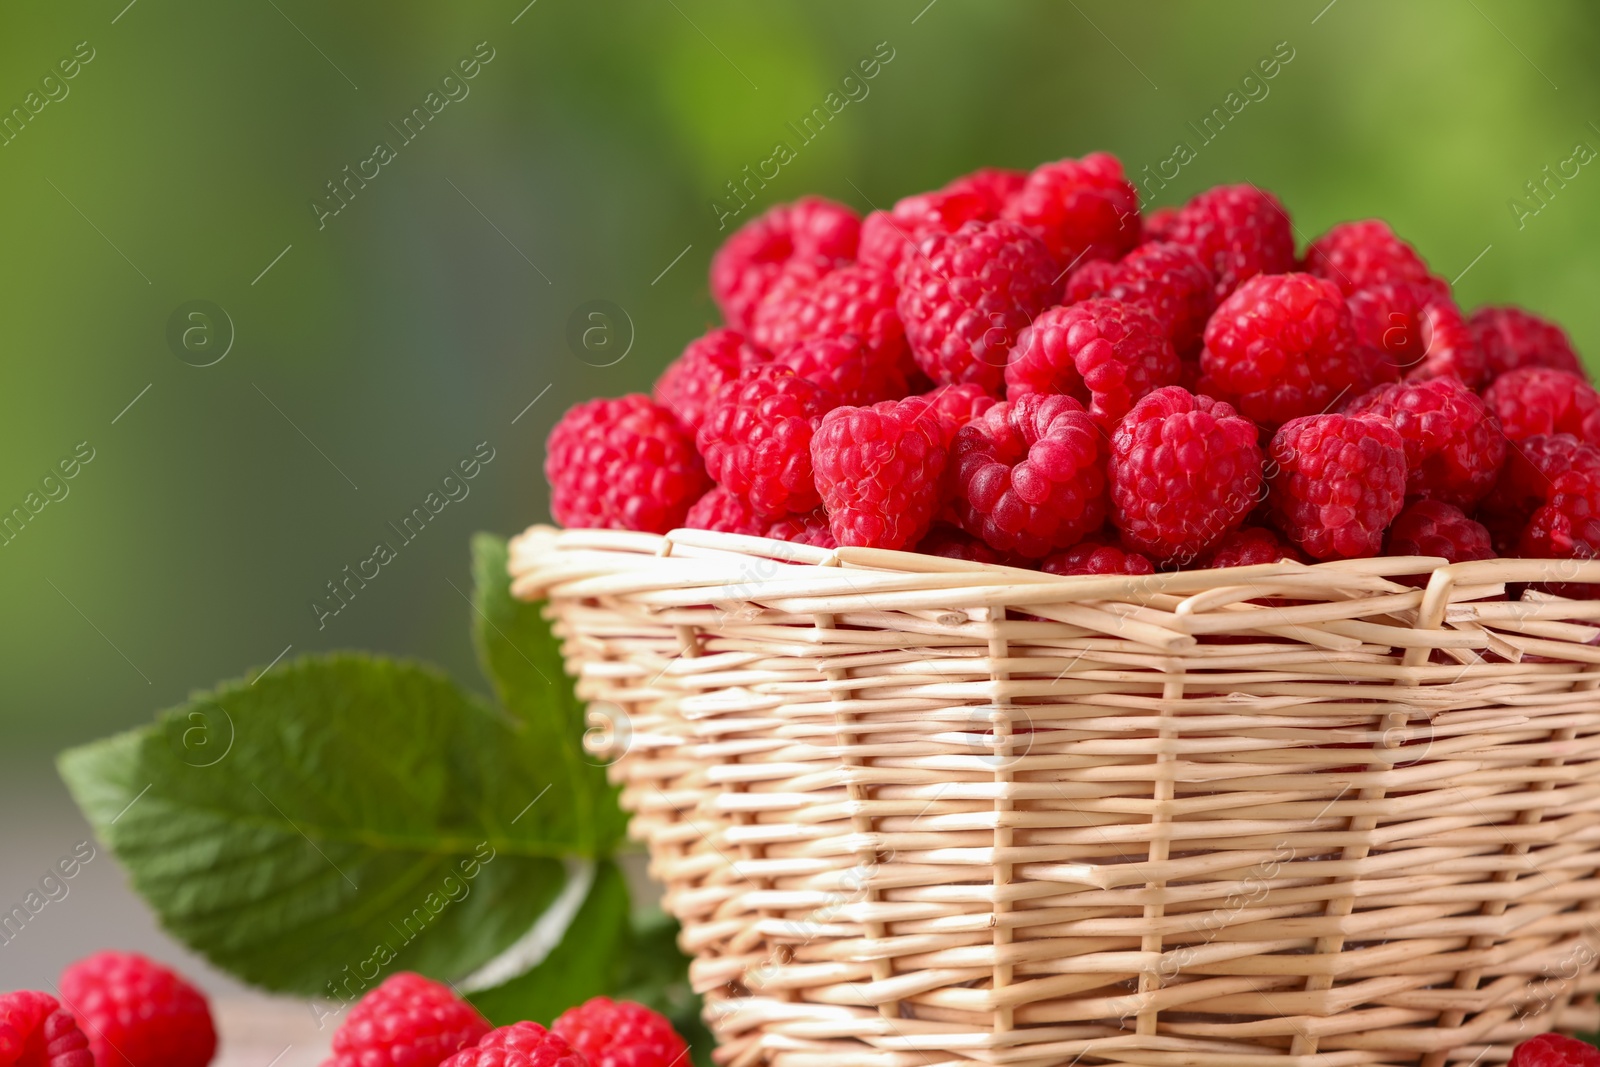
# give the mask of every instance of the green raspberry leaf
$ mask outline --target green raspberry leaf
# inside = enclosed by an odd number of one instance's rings
[[[482,532],[473,538],[474,608],[473,635],[481,666],[502,706],[540,737],[548,753],[549,773],[564,775],[568,783],[564,802],[590,829],[594,855],[604,856],[614,851],[625,838],[626,819],[617,801],[617,790],[607,782],[603,764],[584,752],[581,742],[585,729],[585,709],[565,675],[560,646],[543,614],[544,602],[527,603],[512,597],[507,566],[508,553],[505,539]]]
[[[510,946],[534,924],[566,882],[564,859],[596,854],[595,816],[574,802],[569,768],[550,761],[550,730],[493,710],[431,669],[409,663],[346,654],[293,660],[252,681],[237,679],[160,715],[156,724],[63,753],[59,766],[74,797],[169,931],[219,966],[264,988],[346,1001],[395,969],[412,969],[443,979],[461,979]]]

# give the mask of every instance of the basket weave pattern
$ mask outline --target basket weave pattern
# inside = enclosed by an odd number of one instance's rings
[[[1600,930],[1600,601],[1568,600],[1511,583],[1600,583],[1600,562],[1368,560],[1133,577],[1062,577],[912,554],[803,546],[696,530],[657,535],[533,528],[511,545],[516,595],[546,598],[581,695],[614,724],[623,801],[663,883],[726,1064],[786,1067],[1127,1064],[1203,1067],[1312,1067],[1503,1062],[1514,1043],[1546,1029],[1594,1028]],[[1395,578],[1432,571],[1425,589]]]

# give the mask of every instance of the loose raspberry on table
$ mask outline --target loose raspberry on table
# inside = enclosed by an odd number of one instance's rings
[[[1570,434],[1533,436],[1512,446],[1497,483],[1480,505],[1479,518],[1490,530],[1497,550],[1503,555],[1514,554],[1522,533],[1535,510],[1549,501],[1555,490],[1555,478],[1565,470],[1587,470],[1600,477],[1600,448],[1587,444]]]
[[[1438,500],[1422,499],[1407,505],[1391,526],[1387,538],[1387,554],[1393,556],[1429,556],[1442,557],[1453,563],[1493,558],[1495,554],[1489,530],[1453,505]]]
[[[321,1067],[371,1067],[375,1064],[414,1067],[435,1067],[451,1055],[478,1042],[492,1028],[474,1007],[456,995],[451,988],[411,972],[398,972],[361,997],[333,1036],[332,1055]]]
[[[883,400],[903,398],[908,391],[909,360],[887,359],[865,347],[854,333],[834,338],[819,338],[796,345],[773,359],[774,364],[788,367],[800,376],[828,390],[838,404],[867,405]]]
[[[1468,321],[1485,355],[1489,376],[1496,377],[1508,371],[1530,366],[1550,367],[1581,375],[1585,374],[1582,362],[1565,331],[1552,321],[1516,306],[1485,306],[1475,310]]]
[[[830,549],[840,547],[831,530],[828,514],[820,507],[804,514],[785,516],[772,522],[763,530],[762,535],[773,539]]]
[[[445,1060],[441,1067],[591,1067],[584,1056],[572,1047],[566,1039],[537,1023],[525,1021],[492,1030],[475,1045],[461,1050]]]
[[[809,285],[778,285],[753,312],[752,337],[779,358],[805,342],[855,335],[878,363],[911,372],[913,365],[896,305],[898,288],[892,277],[882,269],[854,264],[835,269]]]
[[[810,443],[815,477],[835,540],[841,545],[904,550],[918,543],[928,531],[945,500],[945,475],[949,447],[940,420],[922,397],[885,401],[869,407],[838,407],[826,414]]]
[[[1375,556],[1381,552],[1385,530],[1401,511],[1405,496],[1406,470],[1404,442],[1389,422],[1372,417],[1325,414],[1292,419],[1276,432],[1268,451],[1271,480],[1269,504],[1276,525],[1292,542],[1318,560]]]
[[[688,509],[710,486],[692,438],[667,408],[638,393],[617,399],[598,399],[574,405],[556,424],[548,438],[545,472],[551,486],[551,510],[557,522],[569,528],[608,528],[663,533],[682,525]]]
[[[1337,224],[1311,243],[1304,257],[1303,271],[1334,281],[1347,296],[1375,285],[1399,282],[1421,284],[1438,297],[1449,299],[1449,283],[1430,271],[1426,262],[1413,246],[1396,235],[1390,226],[1382,220],[1371,219]]]
[[[1381,373],[1381,357],[1358,342],[1345,300],[1334,283],[1302,273],[1258,275],[1247,280],[1219,306],[1207,325],[1201,361],[1200,391],[1231,403],[1244,415],[1272,428],[1297,417],[1323,412],[1345,395],[1356,395],[1375,384]]]
[[[1383,354],[1392,376],[1427,378],[1446,376],[1458,378],[1474,389],[1482,385],[1488,374],[1481,348],[1455,303],[1420,283],[1410,282],[1380,283],[1354,292],[1347,301],[1360,343]]]
[[[1485,391],[1484,399],[1507,437],[1514,441],[1521,441],[1533,436],[1556,433],[1569,433],[1590,444],[1600,444],[1600,394],[1579,375],[1547,367],[1525,367],[1500,374]]]
[[[95,1067],[96,1062],[87,1039],[68,1010],[62,1007],[54,997],[39,991],[26,990],[0,994],[0,1064],[4,1067]]]
[[[1455,377],[1446,377],[1380,386],[1346,405],[1345,414],[1375,416],[1389,421],[1399,433],[1406,447],[1407,496],[1435,499],[1464,508],[1477,504],[1494,486],[1507,452],[1507,442],[1486,403]]]
[[[1064,303],[1075,303],[1098,297],[1111,297],[1142,308],[1158,319],[1181,359],[1198,356],[1205,325],[1215,306],[1214,279],[1210,271],[1189,247],[1170,243],[1147,243],[1132,250],[1119,261],[1097,260],[1082,264],[1068,277]]]
[[[1008,558],[997,552],[980,539],[974,537],[963,530],[943,523],[936,523],[914,550],[920,553],[985,564],[1002,565],[1009,563]]]
[[[652,392],[653,399],[670,410],[691,434],[697,429],[712,398],[722,385],[737,378],[745,370],[770,360],[772,355],[751,342],[742,332],[719,326],[690,342],[679,356],[659,375]]]
[[[644,1006],[633,1002],[597,997],[561,1014],[551,1028],[587,1059],[589,1067],[690,1067],[687,1044],[666,1018]]]
[[[770,524],[769,520],[758,512],[744,499],[735,495],[722,486],[714,486],[690,507],[683,524],[685,527],[755,536],[761,536]]]
[[[1070,548],[1047,556],[1039,565],[1040,569],[1048,573],[1063,575],[1151,575],[1155,569],[1151,560],[1140,553],[1127,551],[1118,546],[1086,539]]]
[[[86,1037],[96,1067],[206,1067],[218,1044],[208,1004],[201,992],[169,968],[137,953],[105,951],[91,955],[67,967],[60,978],[61,1001],[70,1011]]]
[[[986,195],[975,190],[943,190],[907,197],[897,202],[890,211],[873,211],[863,219],[857,260],[860,264],[884,270],[892,279],[907,256],[914,255],[917,241],[931,233],[952,233],[968,221],[985,221],[997,217],[998,210]]]
[[[1088,259],[1117,259],[1140,242],[1141,229],[1138,192],[1126,178],[1120,161],[1110,153],[1096,152],[1079,159],[1065,159],[1040,165],[1031,172],[1020,190],[1008,199],[1000,216],[1036,228],[1061,269]]]
[[[957,433],[952,452],[956,511],[963,527],[997,550],[1037,558],[1071,545],[1101,527],[1107,511],[1100,432],[1078,401],[1066,396],[1027,394],[996,405]]]
[[[710,290],[728,325],[741,330],[748,326],[750,313],[778,280],[787,274],[813,279],[856,258],[861,220],[847,206],[819,197],[811,196],[771,208],[736,230],[713,256],[710,269]]]
[[[787,366],[763,365],[720,388],[695,438],[712,478],[764,514],[773,517],[808,511],[821,504],[814,483],[810,452],[811,437],[822,416],[838,402],[826,388],[800,376]]]
[[[1027,393],[1060,394],[1077,398],[1100,426],[1109,432],[1138,400],[1153,389],[1178,381],[1180,368],[1178,358],[1160,323],[1144,309],[1115,299],[1097,298],[1070,305],[1051,308],[1041,313],[1019,338],[1005,372],[1007,396],[1012,399]]]
[[[975,382],[955,385],[942,385],[922,394],[922,398],[928,401],[944,427],[947,442],[952,441],[957,431],[1000,401]]]
[[[1049,252],[1031,230],[1013,221],[969,222],[954,233],[925,236],[915,254],[907,257],[902,268],[898,307],[916,362],[936,384],[977,383],[993,394],[1000,391],[1004,370],[1017,336],[1040,311],[1053,304],[1058,270]]]
[[[1203,566],[1213,568],[1227,568],[1276,563],[1286,560],[1305,562],[1306,557],[1293,545],[1284,540],[1269,527],[1245,526],[1225,534]]]
[[[1230,405],[1171,386],[1156,390],[1137,403],[1112,434],[1108,474],[1112,520],[1126,543],[1164,564],[1188,565],[1212,549],[1227,533],[1240,526],[1263,498],[1263,456],[1255,423],[1238,415]]]
[[[1508,1067],[1600,1067],[1600,1049],[1573,1038],[1552,1033],[1544,1033],[1518,1044],[1513,1051]]]
[[[1222,300],[1247,279],[1259,274],[1282,274],[1295,270],[1294,234],[1289,216],[1276,197],[1248,183],[1213,188],[1199,194],[1178,210],[1170,225],[1163,227],[1161,239],[1190,246],[1214,274],[1217,300]]]
[[[978,195],[984,200],[988,218],[998,217],[1007,203],[1023,189],[1031,175],[1029,171],[1003,168],[985,167],[952,180],[942,190],[949,193],[970,193]]]

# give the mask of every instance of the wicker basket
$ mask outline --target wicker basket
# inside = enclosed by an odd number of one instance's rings
[[[668,536],[534,528],[512,543],[516,595],[548,600],[581,694],[612,731],[633,832],[647,843],[727,1064],[802,1067],[1117,1064],[1252,1067],[1497,1063],[1535,1032],[1593,1028],[1600,948],[1600,601],[1566,600],[1521,583],[1600,583],[1600,562],[1371,560],[1129,577],[1064,577],[905,553],[819,548],[687,529]],[[1425,589],[1395,579],[1432,572]]]

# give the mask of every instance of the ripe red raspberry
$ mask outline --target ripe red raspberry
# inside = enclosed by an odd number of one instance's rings
[[[1531,366],[1550,367],[1581,375],[1585,373],[1581,360],[1564,330],[1552,321],[1515,306],[1485,306],[1475,310],[1468,321],[1484,353],[1491,378],[1515,369]]]
[[[1484,401],[1456,378],[1446,377],[1380,386],[1347,405],[1345,414],[1375,416],[1389,421],[1399,433],[1406,447],[1407,496],[1436,499],[1465,509],[1481,499],[1493,488],[1506,454],[1506,440]]]
[[[979,563],[995,565],[1007,564],[1008,560],[981,540],[958,528],[937,522],[914,550],[920,553]]]
[[[878,362],[911,371],[912,363],[896,305],[898,289],[891,275],[881,269],[854,264],[838,268],[809,285],[778,285],[753,312],[752,337],[778,357],[809,341],[855,335]]]
[[[1152,575],[1155,569],[1150,559],[1139,553],[1126,551],[1120,547],[1091,540],[1085,540],[1070,548],[1047,556],[1038,566],[1045,572],[1060,575]]]
[[[155,1063],[167,1067],[206,1067],[216,1050],[216,1036],[206,998],[177,973],[139,954],[103,950],[68,966],[60,978],[60,995],[86,1037],[97,1067],[146,1067]]]
[[[1449,299],[1449,282],[1431,273],[1426,262],[1413,246],[1397,236],[1387,222],[1371,219],[1337,224],[1313,242],[1305,253],[1303,271],[1334,281],[1347,296],[1375,285],[1397,282],[1417,283],[1426,287],[1437,297]]]
[[[689,343],[678,358],[668,365],[656,381],[652,395],[656,402],[668,408],[691,434],[697,429],[712,398],[721,385],[737,378],[744,370],[770,360],[770,354],[749,341],[744,334],[726,327],[717,327]]]
[[[1031,172],[1022,188],[1003,206],[1001,217],[1035,227],[1062,269],[1085,259],[1117,259],[1138,244],[1141,233],[1138,193],[1126,178],[1119,160],[1108,153],[1096,152],[1079,159],[1066,159],[1040,165]]]
[[[557,522],[569,528],[607,528],[663,533],[682,525],[689,506],[710,487],[691,438],[667,409],[639,393],[617,399],[598,399],[574,405],[558,422],[548,438],[545,472],[551,486],[551,511]]]
[[[951,442],[960,428],[978,417],[999,401],[981,386],[974,383],[938,386],[920,396],[931,404],[934,413],[940,420],[945,429],[946,442]]]
[[[1030,230],[1013,221],[968,222],[952,235],[933,234],[923,239],[916,254],[908,257],[903,264],[898,308],[917,364],[938,384],[975,382],[991,393],[998,393],[1013,343],[1034,316],[1053,303],[1058,270],[1046,248]]]
[[[1512,441],[1521,441],[1533,436],[1555,433],[1569,433],[1590,444],[1600,444],[1600,393],[1577,375],[1547,367],[1525,367],[1499,375],[1484,392],[1484,400],[1499,422],[1501,428]]]
[[[998,218],[1006,204],[1024,188],[1030,176],[1028,171],[986,167],[953,180],[943,188],[946,193],[975,193],[985,202],[986,218]]]
[[[1200,357],[1200,391],[1232,403],[1241,413],[1270,428],[1294,418],[1322,412],[1343,395],[1357,395],[1375,383],[1379,373],[1379,356],[1358,343],[1344,297],[1333,283],[1303,273],[1258,275],[1241,284],[1215,311],[1205,331],[1205,348]]]
[[[1600,1067],[1600,1049],[1573,1038],[1552,1033],[1544,1033],[1518,1044],[1513,1051],[1508,1067]]]
[[[4,1067],[95,1067],[95,1060],[88,1041],[68,1010],[62,1008],[55,998],[43,992],[24,990],[0,995],[0,1064]],[[109,1064],[121,1061],[105,1060]]]
[[[1585,465],[1554,473],[1546,492],[1548,502],[1534,512],[1521,536],[1517,554],[1528,558],[1593,559],[1600,555],[1600,472]]]
[[[687,1044],[666,1018],[642,1005],[627,1001],[616,1002],[604,997],[597,997],[561,1014],[551,1027],[588,1060],[589,1067],[690,1067]]]
[[[1556,476],[1567,470],[1586,470],[1600,477],[1600,449],[1588,444],[1569,434],[1532,436],[1510,448],[1496,485],[1480,504],[1480,518],[1489,529],[1497,549],[1503,555],[1513,554],[1523,531],[1535,510],[1549,501],[1554,492]]]
[[[713,256],[710,269],[710,290],[728,325],[742,330],[749,325],[749,315],[775,282],[788,273],[814,279],[856,257],[860,225],[859,217],[844,205],[818,197],[804,197],[792,203],[778,205],[738,228]]]
[[[1149,211],[1143,217],[1143,233],[1146,242],[1169,242],[1178,217],[1179,207],[1164,206]]]
[[[1263,497],[1263,456],[1255,424],[1239,416],[1230,405],[1171,386],[1156,390],[1137,403],[1117,427],[1112,437],[1108,473],[1112,506],[1111,519],[1126,543],[1161,562],[1187,566],[1215,546],[1227,533],[1241,525]]]
[[[773,517],[814,509],[820,502],[814,483],[810,454],[811,436],[822,416],[837,403],[828,389],[799,376],[786,366],[766,365],[747,372],[739,380],[726,384],[718,392],[695,438],[709,473],[720,484],[749,503],[760,513]]]
[[[831,531],[840,545],[904,550],[916,544],[927,533],[944,501],[944,479],[949,447],[940,421],[921,397],[884,402],[868,407],[841,406],[827,413],[810,442],[817,486],[829,517]]]
[[[1075,543],[1101,526],[1106,514],[1105,483],[1099,430],[1078,402],[1066,396],[1026,394],[1012,401],[997,404],[957,433],[950,460],[955,479],[956,509],[962,526],[995,549],[1038,558]]]
[[[1273,438],[1268,452],[1273,472],[1269,502],[1275,523],[1288,538],[1314,558],[1321,560],[1375,556],[1380,553],[1386,528],[1400,512],[1404,502],[1406,471],[1404,443],[1391,424],[1375,418],[1328,414],[1297,418],[1285,424]]]
[[[898,201],[890,211],[873,211],[862,222],[858,260],[863,265],[881,269],[893,278],[906,257],[914,254],[917,241],[931,233],[952,233],[968,221],[984,221],[996,218],[998,211],[982,193],[972,190],[943,190],[911,196]]]
[[[909,389],[908,380],[909,360],[899,361],[887,360],[863,346],[855,334],[836,338],[820,338],[799,344],[773,359],[774,364],[788,367],[800,376],[826,389],[837,403],[863,405],[904,397]]]
[[[1275,563],[1285,560],[1304,562],[1306,558],[1297,548],[1282,539],[1275,531],[1265,527],[1244,526],[1225,535],[1204,565],[1211,568],[1227,568]]]
[[[1187,246],[1168,243],[1152,243],[1139,246],[1118,261],[1095,260],[1079,266],[1068,278],[1064,303],[1075,303],[1098,297],[1111,297],[1142,308],[1159,321],[1180,357],[1191,358],[1198,354],[1205,325],[1215,306],[1214,281],[1210,271]]]
[[[747,502],[721,486],[714,486],[690,507],[683,524],[689,528],[761,536],[770,523]]]
[[[560,1035],[549,1031],[538,1023],[525,1021],[492,1030],[475,1045],[461,1050],[443,1062],[442,1067],[589,1067],[587,1060]]]
[[[1393,556],[1442,556],[1452,563],[1493,558],[1495,554],[1488,529],[1478,522],[1471,519],[1458,508],[1438,500],[1422,499],[1409,504],[1395,520],[1388,533],[1386,554]]]
[[[810,545],[814,547],[830,549],[840,547],[833,535],[826,511],[821,507],[803,514],[785,516],[769,524],[762,532],[763,536],[777,540]]]
[[[475,1045],[492,1028],[475,1009],[446,986],[411,972],[398,972],[361,997],[333,1036],[332,1054],[321,1067],[371,1067],[375,1064],[434,1067],[459,1050]]]
[[[1012,399],[1027,393],[1064,394],[1079,400],[1101,427],[1109,432],[1139,399],[1154,389],[1178,381],[1180,368],[1178,358],[1160,323],[1142,308],[1113,299],[1099,298],[1046,310],[1021,334],[1005,372],[1007,396]]]
[[[1428,378],[1453,375],[1475,389],[1486,380],[1486,366],[1481,348],[1454,302],[1417,282],[1380,283],[1353,293],[1347,301],[1360,343],[1382,353],[1394,376]]]
[[[1295,270],[1294,236],[1289,216],[1276,197],[1250,184],[1217,187],[1200,193],[1180,208],[1160,239],[1190,246],[1215,275],[1217,300],[1224,299],[1246,280],[1258,274],[1281,274]]]

